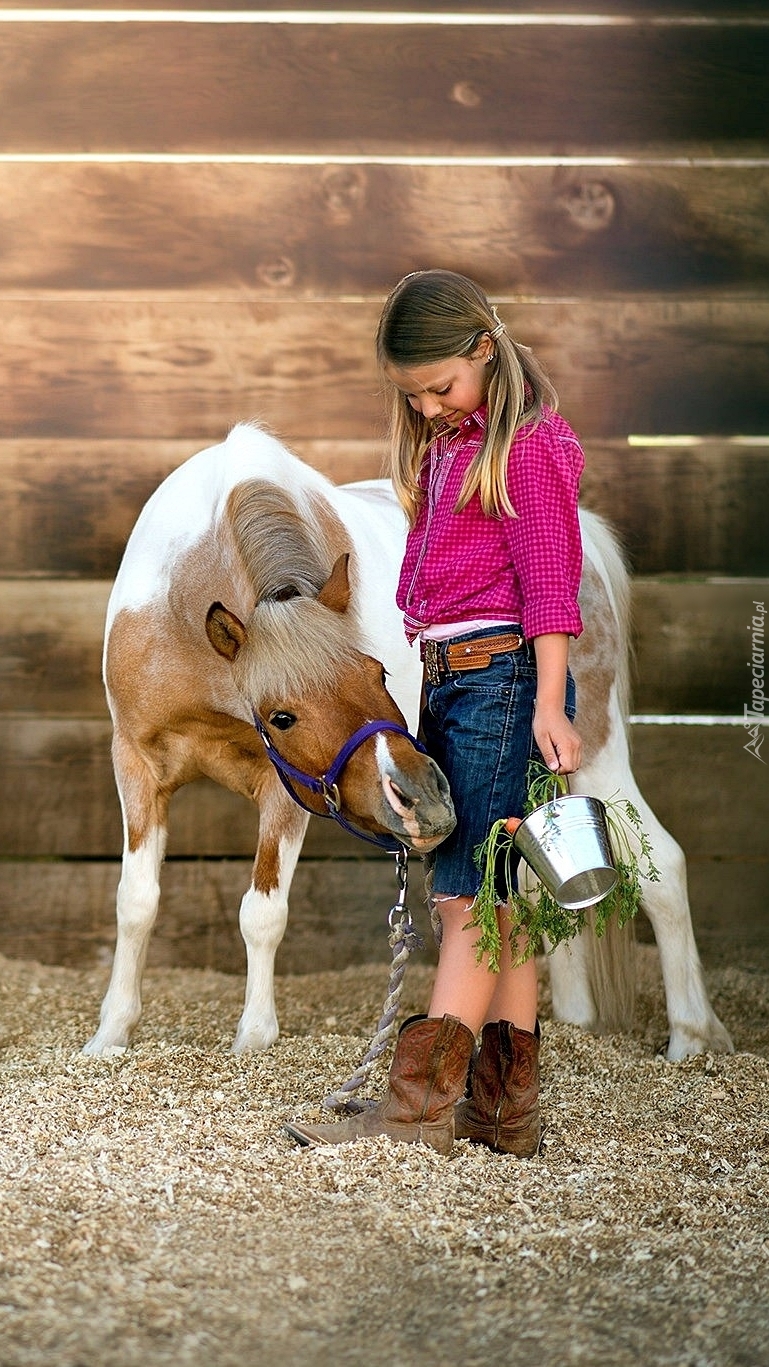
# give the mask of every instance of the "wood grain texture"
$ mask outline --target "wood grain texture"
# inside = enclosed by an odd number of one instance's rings
[[[14,23],[0,27],[0,68],[5,116],[0,133],[0,149],[9,152],[97,150],[300,153],[525,154],[637,153],[758,152],[769,129],[764,77],[769,66],[769,28],[748,24],[677,26],[592,24],[471,27],[464,25],[262,25],[139,23]]]
[[[587,441],[582,503],[607,517],[618,530],[633,571],[638,574],[674,572],[762,575],[769,571],[769,446],[707,441],[695,446],[628,446],[625,441]],[[0,542],[0,574],[109,578],[115,575],[129,533],[146,499],[168,473],[206,443],[202,440],[8,440],[0,441],[0,501],[4,518],[4,534]],[[387,464],[387,444],[380,441],[310,441],[288,439],[288,443],[303,459],[337,483],[382,476]]]
[[[168,440],[0,440],[0,502],[4,518],[4,534],[0,541],[0,574],[49,574],[97,578],[114,576],[129,534],[144,503],[170,471],[208,444],[204,438]],[[300,441],[288,443],[301,456],[336,483],[379,477],[383,472],[386,451],[385,442],[345,441]]]
[[[704,441],[699,444],[676,446],[586,442],[586,464],[581,487],[583,504],[608,518],[619,533],[630,567],[636,574],[697,573],[758,577],[769,573],[769,445],[740,445],[738,438],[730,442]]]
[[[725,713],[742,717],[744,705],[750,701],[751,675],[748,663],[750,637],[747,633],[756,612],[755,601],[764,602],[769,598],[769,579],[706,581],[642,578],[633,581],[632,606],[634,661],[634,710],[642,714]]]
[[[2,800],[0,804],[0,852],[22,857],[113,857],[120,854],[122,844],[121,821],[110,756],[111,726],[108,720],[49,716],[37,720],[0,716],[0,772],[2,776]],[[209,781],[204,779],[181,789],[172,802],[168,856],[234,856],[254,855],[258,820],[255,806]],[[361,842],[343,833],[329,820],[314,818],[305,845],[306,854],[329,858],[360,856]]]
[[[121,846],[119,813],[109,756],[109,726],[108,722],[61,719],[26,720],[0,716],[0,770],[3,776],[3,800],[0,804],[0,857],[31,858],[105,859],[119,855]],[[745,735],[741,727],[724,725],[644,725],[631,727],[635,773],[642,791],[661,819],[682,843],[687,853],[698,858],[765,858],[767,806],[756,757],[744,751]],[[247,857],[255,851],[255,809],[245,801],[206,781],[179,790],[171,809],[169,857]],[[313,818],[304,853],[313,858],[367,858],[362,842],[336,831],[331,822]]]
[[[104,976],[95,990],[94,1022],[115,943],[115,895],[120,866],[113,862],[4,862],[0,864],[0,901],[5,909],[0,925],[0,955],[45,963],[101,969]],[[391,951],[387,942],[386,911],[392,901],[394,885],[391,866],[374,862],[300,860],[293,883],[288,926],[276,958],[277,975],[329,971],[364,963],[382,963],[382,1001],[385,995]],[[160,913],[151,939],[148,960],[149,968],[196,968],[245,975],[245,953],[237,922],[239,902],[250,875],[250,863],[242,860],[168,860],[162,874]],[[767,860],[728,861],[689,859],[688,880],[695,936],[705,966],[731,964],[749,968],[766,961],[765,910],[769,879]],[[431,964],[437,956],[424,903],[419,863],[410,872],[410,907],[426,947],[412,963]],[[651,928],[642,913],[636,926],[639,940],[652,942]],[[221,1030],[235,1032],[235,1018]]]
[[[769,598],[769,579],[722,581],[636,577],[632,584],[635,672],[633,711],[644,713],[723,713],[740,716],[749,692],[744,633],[755,611],[752,603]],[[101,647],[109,583],[97,581],[68,582],[24,580],[0,581],[0,712],[27,718],[48,716],[105,720],[107,714],[101,679]]]
[[[383,405],[371,349],[381,301],[274,302],[176,294],[162,297],[18,298],[0,304],[0,437],[137,437],[219,440],[233,422],[255,418],[296,439],[371,439],[383,436]],[[767,295],[556,298],[500,303],[499,311],[513,334],[539,354],[561,392],[563,412],[585,439],[641,433],[764,434],[769,426],[769,296]]]
[[[589,294],[608,290],[659,291],[765,287],[769,282],[769,167],[688,166],[538,167],[331,165],[323,166],[200,164],[0,164],[0,288],[55,290],[243,289],[280,300],[387,292],[402,275],[426,264],[461,270],[495,293]]]
[[[110,963],[115,939],[115,896],[119,872],[119,864],[97,861],[85,863],[0,863],[0,900],[5,911],[0,926],[0,954],[50,963],[104,967]],[[277,973],[321,972],[366,962],[389,961],[387,913],[396,893],[391,861],[321,861],[302,859],[292,882],[290,922],[276,959]],[[250,862],[242,860],[170,860],[163,869],[160,914],[151,939],[148,960],[150,968],[171,967],[203,968],[245,975],[245,951],[238,925],[238,907],[250,877]],[[412,911],[427,944],[419,963],[432,963],[436,957],[426,911],[421,901],[419,864],[412,869]],[[387,970],[383,970],[382,1001],[387,987]],[[45,919],[40,916],[40,906],[47,907]]]

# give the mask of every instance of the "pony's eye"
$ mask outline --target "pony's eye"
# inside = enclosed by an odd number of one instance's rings
[[[270,724],[279,730],[285,731],[291,728],[295,723],[297,719],[295,715],[286,711],[276,710],[270,714],[269,718]]]

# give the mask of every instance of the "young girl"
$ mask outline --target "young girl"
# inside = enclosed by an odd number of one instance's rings
[[[583,456],[577,437],[555,411],[556,395],[531,353],[511,338],[480,287],[459,274],[435,269],[409,275],[391,292],[377,332],[378,363],[390,387],[394,485],[410,526],[397,597],[410,641],[419,640],[425,671],[422,729],[425,745],[448,778],[457,815],[456,829],[432,856],[432,897],[443,926],[438,967],[427,1016],[412,1018],[401,1028],[390,1072],[388,1095],[375,1108],[343,1122],[309,1128],[292,1125],[289,1132],[302,1143],[339,1143],[379,1133],[449,1151],[456,1135],[523,1157],[535,1153],[539,1144],[537,978],[534,958],[519,962],[525,943],[510,944],[509,908],[499,905],[503,952],[498,974],[477,960],[471,908],[482,879],[473,855],[497,818],[522,815],[529,758],[538,754],[554,773],[572,773],[580,765],[581,741],[574,727],[574,684],[568,668],[568,641],[583,629],[576,599],[582,564],[577,502]],[[463,1092],[478,1031],[482,1036],[465,1100],[454,1106]]]

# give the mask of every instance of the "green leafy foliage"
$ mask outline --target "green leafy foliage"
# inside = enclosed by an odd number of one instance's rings
[[[658,881],[660,875],[652,860],[652,848],[634,804],[615,795],[604,801],[613,856],[619,877],[614,890],[591,908],[567,909],[560,906],[541,882],[532,902],[515,890],[514,877],[517,855],[505,818],[494,823],[485,841],[475,850],[475,861],[482,874],[481,886],[472,907],[473,916],[468,925],[481,931],[476,946],[478,962],[487,955],[489,970],[499,972],[501,951],[500,911],[504,903],[498,892],[499,881],[504,889],[510,924],[509,934],[515,961],[522,964],[536,952],[544,936],[552,949],[585,929],[589,912],[596,935],[603,935],[612,916],[621,927],[636,915],[642,899],[642,880]],[[568,794],[568,780],[539,764],[530,766],[525,815]]]

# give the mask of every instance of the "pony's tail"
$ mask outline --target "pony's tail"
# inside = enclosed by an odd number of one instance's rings
[[[635,926],[632,920],[619,929],[616,919],[611,917],[603,934],[599,939],[591,925],[585,934],[585,966],[592,998],[596,1009],[595,1032],[600,1035],[628,1033],[632,1027],[636,994],[635,973],[636,967],[635,940]]]
[[[591,510],[580,509],[580,524],[586,557],[602,579],[616,621],[619,646],[615,663],[616,673],[615,687],[623,720],[627,718],[630,708],[632,660],[631,641],[631,580],[628,566],[616,532],[606,519]]]
[[[589,917],[590,928],[585,935],[584,963],[596,1012],[596,1030],[600,1035],[627,1031],[631,1027],[635,1001],[635,929],[632,921],[620,930],[612,917],[602,937],[596,937]],[[614,719],[622,725],[627,745],[627,717],[630,711],[631,647],[631,579],[623,553],[615,532],[607,521],[593,511],[581,510],[580,519],[586,554],[595,570],[600,574],[617,624],[618,649],[615,661],[615,685],[619,716]]]

